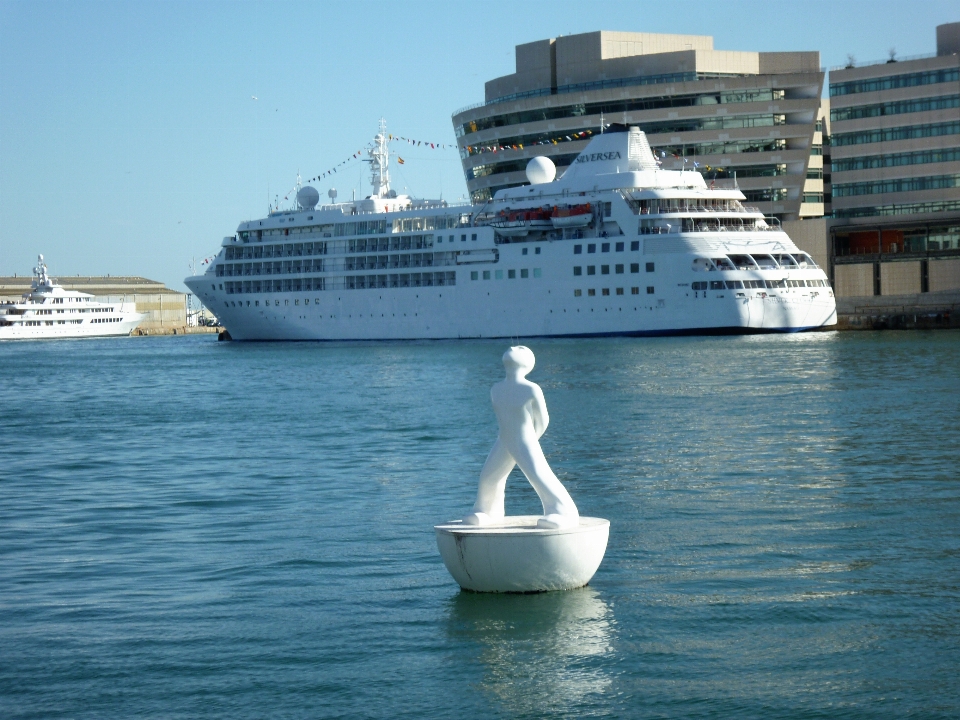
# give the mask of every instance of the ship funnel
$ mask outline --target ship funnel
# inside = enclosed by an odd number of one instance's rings
[[[650,170],[657,170],[658,166],[645,135],[639,128],[620,125],[612,125],[602,134],[594,135],[585,149],[581,152],[563,175],[563,180],[589,177],[602,174]]]

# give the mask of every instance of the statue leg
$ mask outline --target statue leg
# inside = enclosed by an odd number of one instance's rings
[[[464,523],[474,525],[485,525],[504,517],[505,513],[504,505],[506,480],[517,463],[498,437],[481,471],[480,475],[477,499],[471,513],[464,518]]]
[[[538,526],[548,528],[571,527],[579,524],[579,513],[572,498],[551,469],[543,453],[538,441],[535,437],[526,436],[519,439],[518,447],[514,448],[514,456],[522,471],[537,493],[542,502],[544,515],[538,522]]]

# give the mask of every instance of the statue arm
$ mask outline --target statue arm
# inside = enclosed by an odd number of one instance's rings
[[[535,430],[538,437],[542,436],[549,424],[549,416],[545,400],[542,391],[538,386],[534,386],[534,395],[531,410]]]

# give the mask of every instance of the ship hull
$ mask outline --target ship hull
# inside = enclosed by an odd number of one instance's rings
[[[200,275],[184,281],[217,316],[235,340],[401,340],[479,338],[642,336],[693,334],[737,334],[797,332],[827,327],[836,323],[836,305],[829,288],[727,289],[727,284],[759,277],[764,273],[746,271],[694,272],[690,269],[698,253],[672,253],[614,252],[588,257],[574,255],[571,241],[501,244],[497,262],[454,267],[455,283],[447,286],[386,288],[221,295],[219,279]],[[777,273],[781,278],[802,280],[823,278],[822,271],[805,269]],[[708,288],[719,280],[724,289],[693,290],[702,282]],[[500,269],[501,280],[492,269]]]

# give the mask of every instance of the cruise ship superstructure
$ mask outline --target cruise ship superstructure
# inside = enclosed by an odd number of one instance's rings
[[[0,304],[0,340],[70,338],[116,336],[128,335],[145,319],[146,315],[124,308],[122,304],[104,303],[97,301],[90,294],[64,289],[48,276],[44,258],[40,255],[34,272],[35,276],[30,292],[24,294],[21,301]]]
[[[383,127],[369,150],[374,193],[361,200],[318,206],[319,194],[309,186],[298,191],[296,210],[270,212],[266,218],[242,223],[204,273],[184,281],[236,340],[351,340],[534,337],[792,332],[836,324],[836,303],[824,272],[781,231],[778,221],[742,204],[745,196],[735,187],[711,188],[697,171],[661,170],[642,132],[635,127],[613,126],[595,136],[560,179],[548,158],[533,158],[527,170],[529,185],[503,190],[485,204],[456,206],[399,195],[389,188],[388,155]]]

